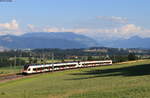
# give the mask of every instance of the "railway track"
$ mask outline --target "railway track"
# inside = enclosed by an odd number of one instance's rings
[[[10,80],[14,80],[27,77],[39,74],[46,73],[55,72],[67,70],[78,69],[80,68],[73,68],[71,69],[58,70],[45,72],[33,74],[28,75],[24,75],[20,73],[13,74],[1,75],[0,78],[0,82],[5,82]]]
[[[0,82],[9,81],[9,80],[13,80],[25,77],[25,75],[19,74],[10,74],[6,75],[0,76]]]

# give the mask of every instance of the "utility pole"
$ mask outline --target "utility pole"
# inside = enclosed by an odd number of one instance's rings
[[[45,55],[43,51],[43,58],[42,56],[43,60],[43,66],[45,63]]]
[[[30,50],[29,53],[29,61],[32,65],[32,55]]]
[[[16,65],[16,56],[15,54],[14,61],[14,68]]]
[[[114,61],[116,64],[116,59],[114,54]]]
[[[54,71],[54,61],[53,63],[54,59],[54,53],[52,51],[52,71]]]
[[[19,55],[19,66],[21,66],[21,62],[22,56],[22,51],[21,49],[19,53],[21,53],[17,55]]]
[[[40,59],[40,65],[42,60],[42,55],[43,54],[39,53]]]

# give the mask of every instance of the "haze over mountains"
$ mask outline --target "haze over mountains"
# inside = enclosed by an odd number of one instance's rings
[[[132,37],[128,39],[124,39],[110,40],[104,40],[98,41],[98,39],[94,39],[86,36],[77,34],[72,32],[34,32],[30,33],[27,33],[23,35],[19,36],[10,35],[0,36],[0,45],[1,47],[12,48],[63,48],[61,49],[70,48],[83,48],[94,47],[103,46],[107,47],[124,48],[150,48],[150,38],[143,38],[136,36]]]

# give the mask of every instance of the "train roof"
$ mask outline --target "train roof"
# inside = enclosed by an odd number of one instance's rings
[[[89,62],[100,62],[111,61],[113,60],[101,60],[97,61],[77,61],[65,62],[53,63],[41,64],[28,64],[23,66],[39,66],[43,65],[43,66],[55,64],[68,64],[77,63],[82,62],[80,63]]]
[[[69,64],[74,63],[79,63],[77,62],[63,62],[59,63],[52,63],[40,64],[28,64],[23,66],[37,66],[46,65],[59,64],[67,64],[65,63]]]

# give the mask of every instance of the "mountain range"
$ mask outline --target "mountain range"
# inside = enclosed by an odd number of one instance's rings
[[[32,32],[30,33],[25,33],[25,34],[20,36],[8,35],[0,36],[0,46],[2,47],[14,49],[15,48],[60,48],[64,49],[69,48],[82,48],[95,47],[102,46],[106,47],[123,48],[146,48],[150,49],[150,38],[142,38],[138,36],[134,36],[128,39],[124,39],[110,40],[103,40],[99,41],[99,39],[96,39],[82,35],[71,32]]]
[[[70,48],[85,48],[93,46],[97,46],[99,44],[96,41],[88,37],[81,35],[70,32],[35,32],[37,33],[33,32],[31,33],[27,33],[23,35],[19,36],[10,35],[0,36],[0,46],[6,47],[9,48],[63,48],[61,49]]]
[[[122,48],[137,48],[146,49],[150,49],[150,38],[142,38],[138,36],[134,36],[132,37],[128,38],[130,39],[124,39],[110,40],[105,40],[98,43],[101,43],[101,45],[107,47]]]

